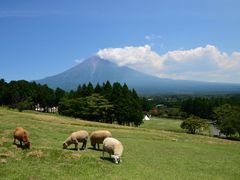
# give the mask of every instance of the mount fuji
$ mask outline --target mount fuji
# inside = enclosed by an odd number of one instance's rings
[[[202,82],[198,81],[182,80],[177,80],[161,78],[145,74],[141,72],[132,69],[126,66],[119,66],[106,59],[102,59],[96,55],[85,60],[81,63],[59,74],[35,81],[41,84],[46,84],[53,89],[58,87],[68,91],[73,89],[74,90],[81,84],[88,84],[90,81],[94,86],[98,83],[101,84],[107,81],[111,83],[118,82],[127,84],[129,88],[134,88],[138,93],[143,94],[149,94],[172,93],[207,93],[236,92],[240,92],[240,84],[220,83]]]

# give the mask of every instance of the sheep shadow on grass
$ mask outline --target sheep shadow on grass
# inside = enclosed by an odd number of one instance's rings
[[[64,150],[77,151],[77,149],[75,148],[67,148]],[[87,149],[79,148],[80,151],[83,151]]]
[[[102,157],[102,156],[99,158],[105,161],[108,161],[113,163],[113,159],[110,157]]]
[[[23,149],[21,150],[28,149],[25,145],[17,144],[18,143],[13,143],[13,145],[14,145],[18,148]]]
[[[88,147],[88,149],[96,151],[104,151],[102,149],[92,148],[94,147]]]

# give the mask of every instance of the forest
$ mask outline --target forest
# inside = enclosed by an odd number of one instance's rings
[[[112,84],[108,81],[100,85],[98,84],[94,87],[91,83],[79,85],[77,89],[69,92],[59,88],[53,89],[50,88],[46,85],[37,84],[36,82],[30,82],[23,80],[7,82],[2,78],[0,81],[0,105],[12,108],[16,108],[20,111],[27,110],[36,110],[36,106],[40,106],[44,112],[48,112],[49,107],[58,107],[58,113],[62,115],[93,121],[108,123],[116,123],[121,125],[138,126],[143,122],[143,115],[146,114],[159,117],[180,119],[202,124],[203,120],[214,125],[219,129],[221,133],[227,136],[240,136],[240,94],[225,94],[197,95],[175,94],[156,96],[144,96],[140,97],[134,89],[129,89],[127,85],[116,82]]]
[[[59,114],[95,121],[109,123],[117,123],[121,125],[132,125],[139,126],[142,122],[143,116],[141,103],[140,99],[138,95],[134,89],[130,90],[126,84],[122,85],[120,83],[116,82],[111,85],[109,81],[108,81],[101,86],[98,84],[94,87],[90,82],[88,85],[84,84],[81,86],[79,85],[76,91],[70,91],[65,97],[60,100],[59,105]]]
[[[30,82],[23,80],[7,82],[3,79],[0,80],[0,105],[4,105],[12,108],[16,108],[20,111],[27,110],[27,109],[34,110],[36,106],[43,107],[43,112],[48,112],[49,107],[58,106],[58,112],[62,115],[94,121],[109,123],[117,123],[123,125],[130,125],[139,126],[142,122],[143,116],[140,98],[134,89],[130,90],[126,84],[122,85],[118,82],[111,84],[108,81],[101,86],[98,83],[94,88],[91,83],[79,85],[77,89],[78,90],[67,92],[62,89],[58,88],[54,90],[45,85],[38,84],[35,82]]]

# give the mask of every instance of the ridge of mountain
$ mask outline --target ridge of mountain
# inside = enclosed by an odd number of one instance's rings
[[[220,83],[203,82],[187,80],[177,80],[161,78],[145,74],[141,72],[131,69],[126,66],[119,66],[108,60],[99,58],[98,56],[94,56],[85,60],[81,63],[63,72],[53,76],[47,77],[43,79],[38,80],[35,82],[42,84],[47,84],[50,88],[55,88],[59,87],[65,90],[70,90],[75,89],[81,84],[87,84],[90,82],[94,85],[98,84],[96,83],[102,84],[108,80],[110,83],[119,82],[122,84],[125,83],[131,88],[134,88],[138,93],[145,94],[168,93],[187,93],[210,92],[240,92],[240,84]]]

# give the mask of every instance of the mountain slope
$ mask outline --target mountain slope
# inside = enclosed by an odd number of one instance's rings
[[[107,60],[102,59],[97,56],[93,56],[72,68],[54,76],[49,77],[36,81],[41,84],[46,84],[53,88],[59,87],[67,90],[76,89],[79,84],[84,84],[91,82],[94,86],[98,83],[102,84],[103,82],[110,81],[111,83],[115,82],[126,83],[130,88],[134,88],[140,93],[177,93],[210,92],[231,92],[240,91],[240,85],[238,84],[211,83],[194,81],[180,80],[165,79],[159,78],[142,73],[129,68],[125,66],[119,66]]]

